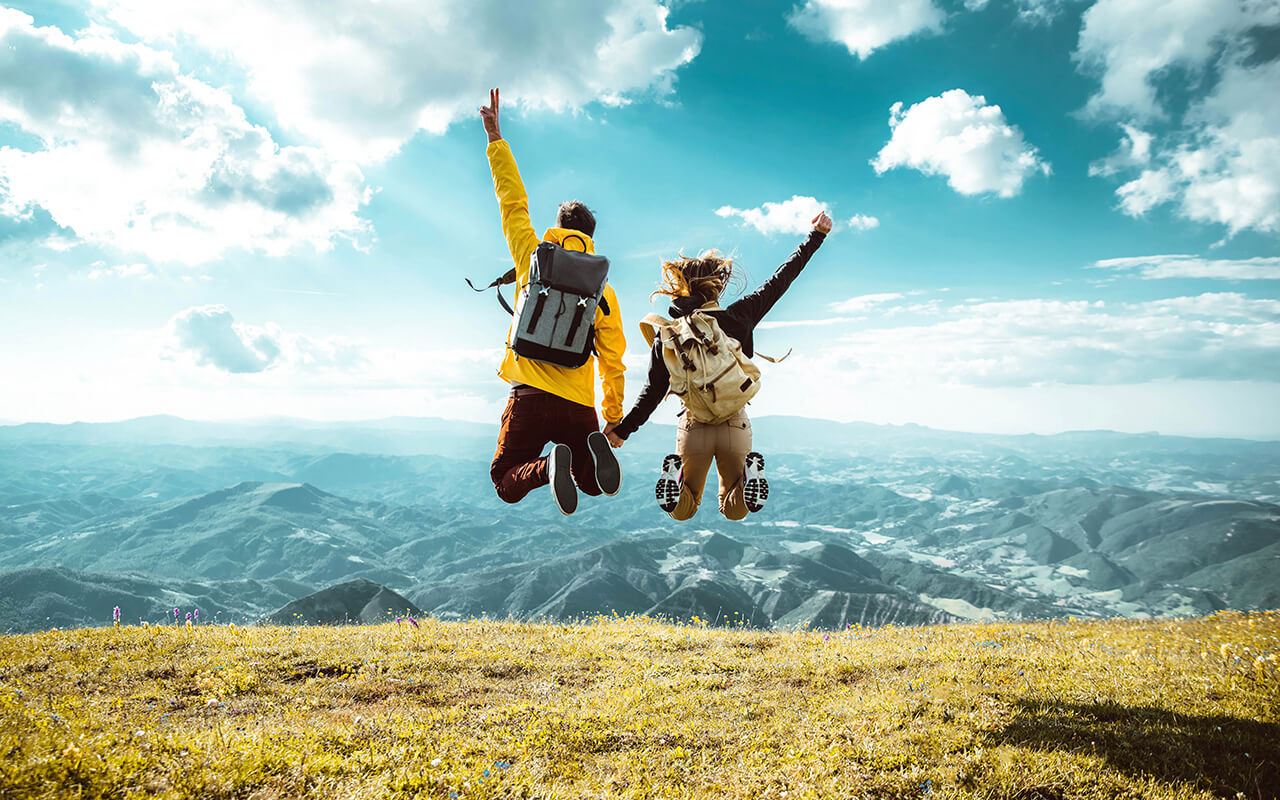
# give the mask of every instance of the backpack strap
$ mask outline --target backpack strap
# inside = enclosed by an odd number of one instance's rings
[[[533,311],[528,322],[527,329],[530,333],[535,330],[543,312],[547,301],[547,297],[550,291],[548,287],[544,286],[538,293],[536,303]]]
[[[655,313],[650,313],[643,318],[639,323],[640,329],[649,347],[652,348],[654,342],[660,335],[661,331],[670,327],[671,321]]]
[[[488,286],[481,288],[477,288],[470,279],[465,279],[469,287],[476,292],[484,292],[491,288],[495,290],[496,297],[501,307],[509,314],[514,316],[514,310],[501,294],[500,286],[516,282],[516,272],[514,267],[502,275],[494,279]]]
[[[571,345],[582,323],[589,298],[583,297],[576,305],[572,320],[563,343],[567,346]]]
[[[755,352],[755,356],[775,364],[780,363],[786,359],[792,353],[792,349],[789,348],[787,352],[782,357],[776,358],[766,355],[758,351]]]

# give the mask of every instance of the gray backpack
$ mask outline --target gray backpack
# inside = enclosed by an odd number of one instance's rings
[[[503,297],[499,286],[515,281],[515,271],[511,270],[483,289],[496,288],[499,304],[516,318],[510,346],[518,356],[567,368],[581,367],[589,360],[594,350],[594,323],[597,307],[609,315],[610,309],[602,297],[610,264],[606,257],[565,249],[551,242],[541,242],[531,257],[529,284],[520,291],[514,311]]]

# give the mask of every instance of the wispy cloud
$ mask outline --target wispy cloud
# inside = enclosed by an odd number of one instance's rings
[[[869,328],[848,333],[820,356],[825,369],[851,380],[859,376],[884,380],[951,382],[971,386],[1026,386],[1046,384],[1129,384],[1160,380],[1233,380],[1280,381],[1273,364],[1280,362],[1280,300],[1256,299],[1237,293],[1208,293],[1136,303],[1109,304],[1099,301],[1034,299],[963,302],[944,309],[938,322]]]
[[[316,290],[271,287],[267,287],[265,291],[316,296],[346,296],[342,293]]]
[[[189,307],[170,318],[164,335],[166,357],[173,359],[190,358],[195,364],[234,374],[258,373],[285,365],[301,369],[349,369],[365,363],[363,347],[339,337],[314,338],[285,332],[275,324],[255,325],[236,322],[229,309],[221,304]]]
[[[1087,268],[1094,269],[1106,269],[1118,272],[1133,272],[1143,279],[1197,278],[1223,280],[1280,280],[1280,257],[1257,257],[1245,259],[1207,259],[1193,255],[1175,255],[1171,254],[1107,259],[1098,261]]]
[[[123,264],[107,267],[104,262],[96,262],[86,277],[91,280],[96,280],[104,278],[153,278],[154,274],[148,264],[143,263]]]
[[[900,293],[877,293],[857,296],[841,301],[833,302],[828,305],[829,310],[836,313],[854,314],[864,312],[874,307],[896,300],[902,299],[904,295]]]

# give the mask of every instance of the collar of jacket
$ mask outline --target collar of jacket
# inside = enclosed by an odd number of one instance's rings
[[[721,310],[717,302],[713,301],[707,303],[699,304],[697,299],[689,296],[678,297],[673,299],[668,312],[672,319],[688,315],[697,310],[710,311]]]
[[[550,242],[561,246],[568,250],[582,250],[585,242],[585,253],[595,254],[593,239],[584,233],[570,229],[554,227],[547,229],[543,236],[542,241]]]

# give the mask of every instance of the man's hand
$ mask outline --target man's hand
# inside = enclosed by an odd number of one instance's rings
[[[607,423],[602,431],[614,449],[620,448],[626,440],[616,434],[613,430],[617,427],[617,423]]]
[[[811,221],[815,230],[825,235],[830,233],[833,227],[832,220],[825,211],[815,216]],[[496,110],[495,112],[495,127],[496,125]]]
[[[502,139],[499,124],[499,89],[495,88],[490,90],[490,105],[486,107],[482,105],[479,109],[483,125],[488,137],[489,142],[497,141]]]

